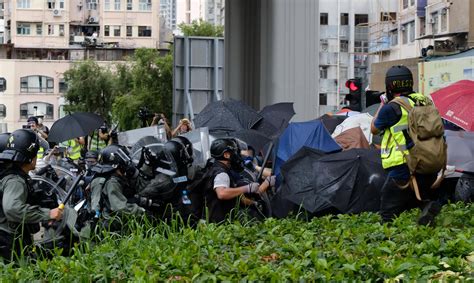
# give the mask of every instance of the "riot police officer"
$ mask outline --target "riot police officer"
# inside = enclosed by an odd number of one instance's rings
[[[53,209],[43,208],[38,205],[39,200],[35,200],[32,194],[28,172],[35,169],[39,144],[38,137],[32,130],[21,129],[13,132],[9,138],[5,149],[0,155],[0,160],[4,161],[4,169],[1,174],[0,191],[2,198],[0,213],[0,250],[1,256],[8,260],[13,258],[14,254],[19,255],[23,252],[21,249],[32,244],[33,240],[31,235],[39,231],[39,225],[40,221],[61,220],[63,211],[57,207]]]
[[[155,155],[147,148],[142,149],[143,153],[141,158],[146,159],[145,164],[139,166],[140,172],[138,197],[142,203],[146,203],[147,208],[164,219],[170,218],[178,210],[184,219],[188,219],[191,213],[190,208],[190,202],[187,189],[187,185],[192,177],[190,173],[193,160],[193,151],[192,144],[186,137],[177,137],[165,143],[161,151]],[[167,174],[161,169],[165,169],[169,171]],[[153,203],[154,207],[150,207]]]
[[[113,221],[112,217],[119,216],[124,214],[133,214],[137,215],[141,214],[146,210],[135,203],[130,203],[129,199],[133,197],[135,190],[128,185],[127,178],[131,178],[135,171],[126,149],[118,145],[109,145],[100,152],[99,159],[99,164],[93,167],[96,173],[94,178],[91,183],[91,207],[92,211],[97,217],[102,216],[106,221],[106,225],[113,225]],[[119,227],[108,227],[114,230],[119,229]]]

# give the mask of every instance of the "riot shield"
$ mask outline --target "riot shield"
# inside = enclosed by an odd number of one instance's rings
[[[127,147],[131,147],[135,145],[139,140],[145,137],[150,136],[154,137],[160,141],[161,143],[165,143],[167,141],[166,130],[162,124],[161,126],[154,126],[136,129],[128,131],[118,133],[118,138],[119,144]]]

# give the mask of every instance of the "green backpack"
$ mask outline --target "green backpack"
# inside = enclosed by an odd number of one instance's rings
[[[409,169],[412,175],[418,174],[435,174],[445,169],[447,162],[447,145],[444,138],[444,128],[441,117],[431,100],[427,99],[422,103],[416,102],[414,108],[402,98],[396,98],[392,101],[405,109],[408,113],[408,133],[414,144],[409,150],[409,154],[405,156]]]

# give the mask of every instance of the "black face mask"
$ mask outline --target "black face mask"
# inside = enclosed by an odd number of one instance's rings
[[[237,172],[242,172],[244,169],[244,163],[242,159],[239,154],[233,153],[230,159],[230,161],[231,169]]]

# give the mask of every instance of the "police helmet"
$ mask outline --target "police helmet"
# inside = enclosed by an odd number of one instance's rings
[[[225,152],[230,152],[233,156],[235,155],[240,156],[240,151],[239,146],[236,140],[231,138],[221,138],[213,141],[211,145],[211,156],[217,160],[225,160],[224,155]]]
[[[399,66],[394,66],[389,69],[386,74],[385,80],[386,88],[386,92],[389,98],[393,98],[393,94],[400,93],[409,92],[413,92],[413,84],[414,84],[412,72],[408,68],[404,66],[398,65]]]
[[[119,145],[113,144],[102,149],[100,153],[98,158],[98,162],[102,165],[107,165],[111,166],[115,168],[125,168],[129,165],[131,161],[127,149]]]
[[[10,137],[10,133],[4,133],[0,134],[0,153],[4,151],[6,149],[9,137]]]
[[[87,151],[85,155],[85,159],[98,159],[99,155],[98,151],[92,150],[91,151]]]
[[[0,155],[0,160],[6,160],[21,163],[31,163],[36,156],[40,148],[37,135],[33,131],[26,129],[20,129],[13,132],[9,137],[4,151]]]
[[[177,136],[165,144],[165,148],[167,148],[173,156],[173,157],[177,162],[181,162],[187,165],[191,165],[193,161],[193,146],[191,142],[185,137],[181,136]]]

